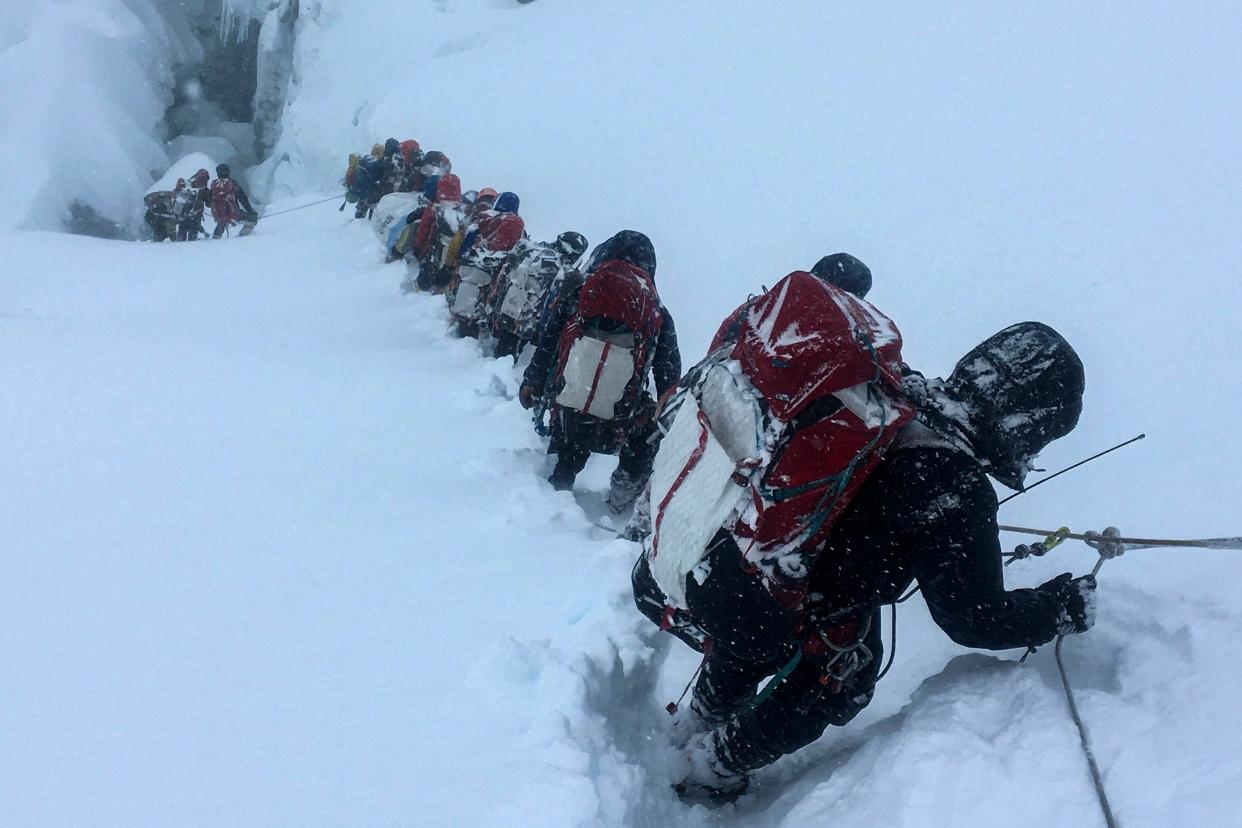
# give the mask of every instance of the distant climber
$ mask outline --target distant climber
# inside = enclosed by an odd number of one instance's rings
[[[865,298],[872,286],[872,272],[862,261],[847,253],[841,252],[824,256],[811,268],[810,273],[828,284],[833,285],[860,299]],[[751,297],[726,318],[721,324],[708,350],[713,350],[726,341],[735,341],[746,312],[757,297]]]
[[[196,241],[200,235],[206,235],[202,222],[210,194],[208,187],[210,176],[206,169],[199,169],[189,180],[189,186],[178,192],[176,200],[177,234],[177,241]]]
[[[467,214],[467,220],[473,222],[462,238],[457,258],[460,264],[457,274],[446,295],[458,335],[464,337],[476,337],[480,335],[485,309],[485,302],[495,278],[509,255],[525,238],[524,220],[518,215],[519,197],[510,191],[498,195],[493,209],[476,210]]]
[[[241,223],[240,236],[245,236],[252,232],[260,218],[242,187],[232,177],[228,164],[219,164],[216,169],[217,179],[210,184],[210,204],[212,215],[216,225],[212,235],[212,239],[220,239],[233,224]]]
[[[144,196],[145,213],[144,220],[150,231],[153,241],[175,240],[177,236],[177,207],[176,202],[179,191],[185,187],[184,179],[178,179],[176,189],[151,192]]]
[[[458,263],[458,253],[465,230],[460,180],[454,173],[426,177],[424,194],[430,191],[435,199],[411,220],[405,244],[417,262],[417,275],[415,280],[407,280],[404,288],[443,292],[454,279]]]
[[[539,342],[523,378],[518,398],[525,408],[546,407],[551,417],[551,451],[558,455],[550,481],[556,489],[569,490],[592,453],[620,454],[619,464],[611,479],[608,507],[618,515],[628,509],[647,482],[656,450],[655,398],[648,389],[649,377],[654,377],[656,398],[674,386],[682,372],[673,318],[660,299],[655,285],[656,255],[650,240],[641,232],[621,231],[595,249],[580,285],[565,291]]]
[[[544,302],[568,278],[577,277],[577,267],[588,247],[586,238],[575,231],[565,231],[552,242],[540,243],[520,243],[509,255],[493,283],[486,300],[486,320],[493,342],[492,354],[498,357],[518,355],[527,342],[534,341],[539,334]]]

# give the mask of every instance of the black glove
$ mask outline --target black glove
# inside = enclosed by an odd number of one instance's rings
[[[1058,624],[1058,633],[1064,635],[1082,633],[1088,630],[1094,625],[1096,612],[1095,603],[1096,578],[1091,575],[1075,578],[1069,573],[1064,573],[1038,587],[1040,591],[1052,595],[1062,608]]]
[[[535,392],[533,387],[529,385],[523,384],[520,388],[518,398],[521,405],[524,409],[531,409],[535,404]]]

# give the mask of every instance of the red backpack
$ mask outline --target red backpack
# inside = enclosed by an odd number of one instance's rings
[[[407,166],[411,164],[413,159],[414,153],[419,151],[420,147],[419,142],[413,139],[408,139],[400,142],[399,146],[399,150],[403,160]]]
[[[867,303],[800,270],[782,279],[770,292],[752,301],[738,317],[737,341],[726,342],[689,372],[660,415],[665,435],[655,461],[650,493],[653,534],[645,541],[652,572],[673,606],[685,607],[685,581],[721,528],[729,532],[743,553],[742,565],[759,575],[775,598],[788,607],[800,603],[814,557],[829,531],[915,409],[901,393],[901,336],[893,323]]]
[[[651,350],[663,324],[662,306],[651,276],[638,266],[621,260],[605,260],[587,275],[579,292],[577,309],[560,335],[556,373],[558,387],[555,404],[604,420],[615,419],[626,403],[632,403],[641,392],[648,369]]]
[[[228,226],[235,222],[239,214],[235,192],[236,186],[233,180],[218,178],[210,184],[210,205],[213,218],[217,224]]]

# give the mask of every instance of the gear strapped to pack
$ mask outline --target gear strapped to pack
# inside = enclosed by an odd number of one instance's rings
[[[790,609],[801,603],[814,551],[914,410],[901,391],[901,337],[894,324],[867,303],[804,272],[794,272],[747,306],[736,334],[691,371],[661,411],[660,422],[665,435],[656,458],[651,485],[653,532],[645,544],[653,575],[671,604],[685,609],[685,579],[700,563],[711,539],[722,529],[728,530],[742,554],[741,566],[756,573],[777,602]]]
[[[554,404],[602,420],[610,420],[627,414],[642,390],[656,341],[663,324],[662,308],[653,280],[643,269],[629,262],[614,259],[601,262],[586,277],[578,293],[577,308],[560,336],[553,394]]]

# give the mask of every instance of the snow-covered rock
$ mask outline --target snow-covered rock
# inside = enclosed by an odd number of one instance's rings
[[[70,217],[71,205],[78,204],[114,222],[133,222],[141,215],[143,191],[167,164],[162,137],[164,110],[171,101],[172,63],[193,50],[193,44],[163,22],[152,0],[75,0],[68,2],[5,4],[0,58],[0,179],[5,197],[0,200],[0,229],[27,228],[60,229]]]
[[[164,175],[146,189],[147,193],[162,191],[173,190],[179,178],[187,181],[200,169],[206,169],[210,176],[214,179],[217,161],[210,156],[202,153],[192,153],[173,162]]]

